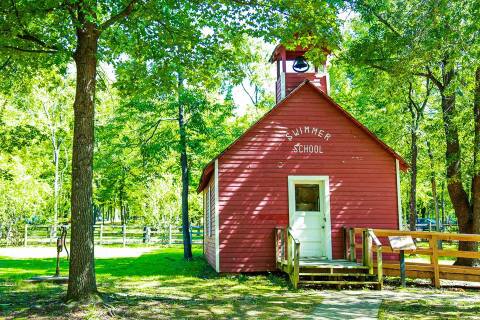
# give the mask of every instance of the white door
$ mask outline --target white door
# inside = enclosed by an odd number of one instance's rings
[[[293,234],[300,242],[300,258],[331,258],[330,239],[330,227],[329,210],[327,210],[328,198],[326,202],[326,183],[325,179],[314,179],[314,176],[307,179],[300,177],[289,177],[290,226]]]

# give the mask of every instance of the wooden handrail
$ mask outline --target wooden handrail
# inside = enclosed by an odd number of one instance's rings
[[[382,288],[383,284],[383,262],[382,249],[382,245],[372,229],[368,229],[368,236],[372,239],[373,243],[376,247],[377,259],[377,277],[380,289]],[[371,260],[371,266],[372,272],[370,273],[373,273],[373,249],[370,254],[371,254],[372,259]]]
[[[277,267],[282,265],[281,264],[285,261],[286,247],[286,228],[284,227],[278,227],[278,226],[274,228],[275,232],[274,237],[275,235],[275,256]]]
[[[300,244],[299,240],[295,238],[292,232],[292,228],[288,228],[287,235],[288,233],[288,242],[287,246],[288,250],[288,267],[290,278],[294,288],[298,288],[299,276],[299,271],[300,249]]]
[[[299,240],[294,236],[291,228],[279,227],[274,227],[275,245],[275,255],[276,263],[277,267],[284,271],[288,273],[290,280],[295,288],[298,288],[299,276],[300,245]],[[286,269],[284,268],[286,263]],[[286,262],[285,259],[285,254],[286,256]]]
[[[460,257],[465,258],[476,259],[480,258],[480,252],[474,251],[451,250],[451,249],[444,250],[438,247],[439,240],[448,241],[467,241],[480,243],[480,235],[470,234],[463,234],[435,232],[394,230],[384,229],[372,229],[375,236],[383,238],[390,236],[411,236],[412,238],[425,239],[428,241],[428,248],[420,247],[415,250],[404,251],[406,253],[413,252],[417,254],[430,256],[430,263],[407,263],[407,272],[411,272],[418,277],[431,277],[432,282],[437,288],[440,287],[440,276],[444,279],[460,279],[459,277],[455,278],[451,276],[449,272],[445,271],[448,266],[439,264],[439,256],[459,258]],[[347,253],[349,258],[355,249],[364,248],[364,243],[360,244],[355,244],[355,235],[363,234],[368,229],[362,228],[347,228],[348,232],[353,234],[353,247],[356,248]],[[387,246],[382,249],[380,247],[372,248],[372,252],[377,252],[377,258],[382,252],[391,253],[398,253]],[[470,267],[460,267],[465,273],[464,279],[470,279],[468,272],[477,272],[478,268]],[[395,264],[386,264],[387,274],[392,274],[392,269]],[[418,268],[423,268],[424,275],[411,270],[421,270]],[[345,237],[345,245],[352,244]],[[424,274],[430,272],[430,275]]]
[[[378,237],[390,236],[395,235],[406,235],[411,236],[414,238],[429,239],[435,237],[439,240],[450,240],[463,241],[480,242],[480,235],[470,234],[466,234],[448,233],[432,231],[433,232],[425,231],[407,231],[401,230],[379,229],[373,229],[375,233]],[[366,228],[353,228],[356,234],[360,234]]]

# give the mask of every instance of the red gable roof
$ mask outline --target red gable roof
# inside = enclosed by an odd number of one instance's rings
[[[361,129],[384,149],[394,157],[399,160],[400,168],[402,171],[406,171],[409,167],[408,163],[398,154],[365,126],[357,120],[349,113],[340,106],[329,96],[308,80],[305,80],[287,96],[279,102],[269,111],[258,120],[248,129],[213,159],[204,167],[197,191],[200,192],[205,188],[213,172],[213,168],[215,160],[225,153],[242,138],[258,123],[267,117],[274,110],[285,103],[288,99],[297,93],[300,88],[306,85],[310,86],[323,97],[327,100],[358,127]]]

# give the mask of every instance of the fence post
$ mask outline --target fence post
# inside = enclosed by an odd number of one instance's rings
[[[123,243],[123,247],[127,246],[126,245],[126,225],[124,225],[126,224],[122,225],[122,229]]]
[[[49,245],[51,245],[52,241],[54,238],[55,230],[55,226],[53,225],[51,226],[50,227],[50,232],[49,241]]]
[[[355,262],[356,262],[356,243],[355,230],[354,228],[350,228],[349,231],[349,235],[350,253],[350,261]]]
[[[429,247],[431,248],[432,252],[431,258],[430,258],[432,266],[433,266],[433,274],[432,281],[435,287],[436,288],[440,288],[440,277],[439,273],[438,256],[438,249],[437,244],[438,244],[436,236],[432,235],[430,239],[429,240]]]
[[[103,221],[101,225],[100,223],[99,239],[99,244],[102,245],[103,243]]]
[[[28,224],[25,224],[24,233],[24,246],[26,247],[28,243]]]
[[[369,274],[373,274],[373,258],[372,243],[372,239],[370,236],[370,229],[366,229],[364,230],[363,231],[363,265],[369,267]]]
[[[150,241],[151,235],[151,231],[150,227],[146,226],[144,226],[143,241],[143,243],[149,243]]]
[[[193,242],[193,232],[191,224],[189,227],[190,235],[190,244],[194,243]]]
[[[170,223],[169,225],[169,245],[173,244],[172,243],[172,227]]]

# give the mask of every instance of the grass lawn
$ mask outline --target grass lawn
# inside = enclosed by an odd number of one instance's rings
[[[40,284],[31,284],[23,281],[35,275],[50,275],[54,273],[55,259],[18,259],[0,258],[0,317],[34,319],[127,319],[196,318],[253,318],[266,319],[307,318],[321,301],[321,297],[315,290],[292,290],[289,286],[287,279],[274,274],[245,276],[245,275],[219,276],[202,260],[200,247],[194,248],[194,260],[188,263],[183,261],[182,249],[177,247],[159,249],[136,258],[96,259],[97,282],[102,299],[88,305],[81,306],[61,302],[66,292],[66,285]],[[63,274],[68,270],[67,262],[62,260]]]
[[[459,301],[455,298],[449,299],[443,299],[434,298],[432,299],[423,299],[403,301],[401,302],[393,300],[383,300],[379,313],[379,319],[384,320],[411,319],[422,319],[426,320],[439,319],[480,319],[480,302],[473,303],[468,301]]]

